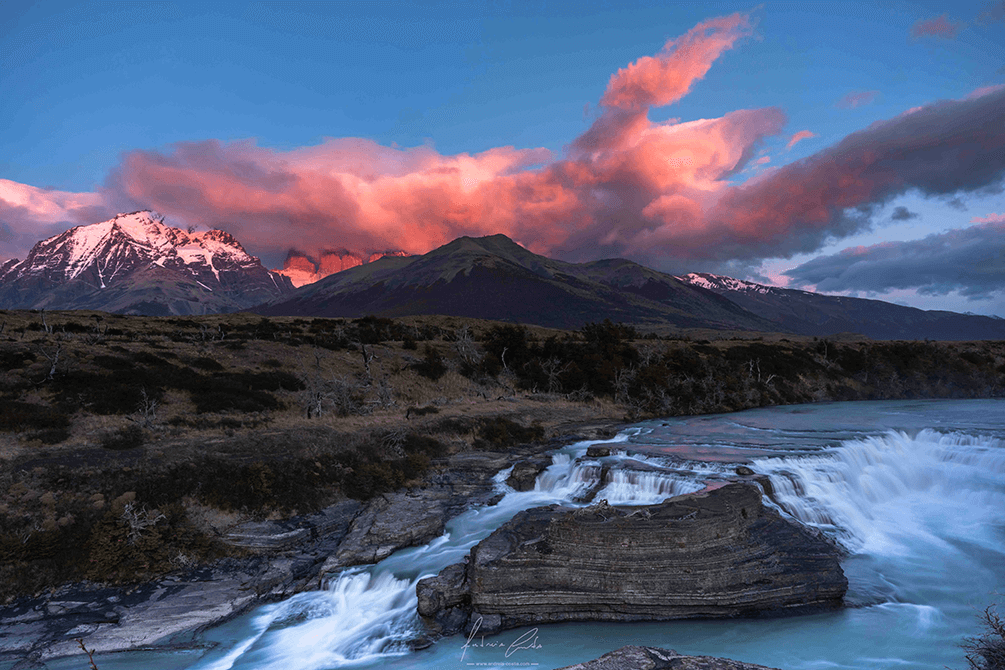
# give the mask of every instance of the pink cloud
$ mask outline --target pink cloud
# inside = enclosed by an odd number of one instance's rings
[[[966,99],[975,99],[990,94],[998,92],[1005,89],[1005,84],[1000,84],[996,85],[990,85],[976,89],[966,96]]]
[[[973,217],[971,220],[972,223],[983,224],[993,224],[991,225],[1005,224],[1005,213],[1000,214],[998,213],[992,213],[985,217]]]
[[[851,109],[870,104],[878,97],[880,91],[872,90],[873,91],[854,92],[847,94],[835,103],[837,107],[842,108]]]
[[[1005,90],[974,99],[941,101],[887,121],[875,123],[821,152],[761,175],[740,186],[724,190],[715,207],[706,212],[706,229],[723,231],[716,250],[722,258],[767,257],[816,250],[828,239],[841,237],[869,226],[872,208],[911,190],[926,195],[944,195],[976,191],[1001,182],[1005,174]]]
[[[625,256],[669,270],[697,260],[724,261],[790,256],[867,227],[871,208],[909,190],[931,195],[953,195],[998,184],[1005,174],[1005,88],[962,100],[942,101],[873,125],[811,156],[781,167],[768,167],[738,186],[732,179],[747,167],[768,162],[758,155],[765,138],[782,132],[787,119],[779,108],[737,110],[713,119],[650,121],[649,108],[675,102],[708,72],[715,59],[750,31],[749,16],[734,15],[707,21],[664,46],[658,56],[640,59],[612,76],[591,127],[556,157],[546,150],[500,147],[474,154],[445,155],[428,146],[411,148],[387,147],[361,138],[328,138],[319,145],[284,151],[260,147],[252,140],[226,143],[215,140],[174,144],[164,150],[127,152],[100,194],[48,195],[36,209],[59,206],[77,218],[85,205],[115,203],[122,209],[152,208],[177,221],[224,228],[254,252],[282,258],[293,246],[307,253],[342,247],[361,252],[391,248],[420,254],[461,235],[506,234],[535,251],[572,260]],[[789,139],[789,147],[813,134],[800,130]]]
[[[16,257],[23,257],[25,251],[38,240],[61,232],[72,226],[101,220],[108,212],[103,195],[98,193],[78,193],[40,188],[0,178],[0,260]]]
[[[816,134],[808,130],[802,130],[793,134],[786,146],[786,150],[791,150],[794,145],[803,140],[812,138],[817,136]]]
[[[657,56],[641,58],[612,76],[600,104],[606,107],[634,110],[667,105],[678,100],[688,93],[693,83],[703,78],[713,63],[724,51],[732,48],[738,39],[751,33],[751,20],[748,14],[735,13],[729,16],[710,19],[697,25],[680,38],[668,41]]]
[[[945,39],[954,39],[962,26],[955,22],[951,22],[944,13],[943,15],[930,19],[917,21],[911,28],[911,38],[918,38],[928,36],[937,37]]]
[[[780,109],[740,110],[718,118],[681,123],[676,119],[655,123],[648,119],[648,108],[677,100],[706,74],[714,60],[750,30],[749,16],[737,14],[704,22],[680,38],[668,42],[657,57],[640,59],[612,76],[592,127],[570,145],[566,157],[556,160],[546,150],[503,147],[476,154],[441,155],[427,146],[410,149],[388,148],[360,139],[330,139],[318,146],[283,152],[257,147],[253,142],[223,143],[213,141],[173,145],[168,151],[136,151],[128,153],[108,184],[111,190],[163,213],[226,228],[253,248],[267,248],[293,240],[308,250],[337,246],[359,249],[399,248],[420,253],[461,235],[507,234],[537,251],[562,253],[569,258],[587,258],[599,253],[650,252],[652,240],[677,240],[689,227],[700,226],[704,208],[753,157],[763,137],[779,132],[786,120]]]

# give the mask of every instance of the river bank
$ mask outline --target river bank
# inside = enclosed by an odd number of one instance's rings
[[[364,502],[348,499],[314,513],[280,520],[248,521],[231,526],[221,540],[241,553],[141,584],[118,587],[86,582],[64,585],[40,597],[22,598],[0,609],[0,661],[16,668],[32,668],[49,659],[82,654],[77,639],[82,639],[88,648],[105,654],[150,647],[186,649],[193,634],[224,622],[259,605],[287,598],[303,591],[320,588],[325,575],[353,565],[377,562],[402,548],[424,544],[442,534],[446,522],[474,506],[490,504],[499,498],[494,476],[521,463],[543,470],[543,455],[572,441],[610,438],[621,424],[591,421],[558,424],[561,435],[550,440],[512,445],[507,452],[462,452],[435,462],[422,486],[383,494]]]
[[[504,485],[512,470],[495,479],[502,498],[496,504],[472,508],[447,523],[444,534],[425,545],[400,550],[375,565],[350,567],[331,577],[325,590],[311,590],[257,608],[185,641],[189,647],[96,655],[101,670],[124,670],[140,667],[161,670],[254,670],[359,668],[429,670],[477,665],[498,668],[515,664],[549,668],[587,662],[625,645],[641,645],[789,670],[826,666],[860,670],[909,667],[921,670],[967,667],[959,642],[980,632],[979,613],[1005,587],[999,567],[1005,555],[999,532],[1005,507],[1000,484],[1005,473],[1005,405],[1000,401],[890,401],[805,405],[637,424],[607,444],[575,443],[559,448],[531,491],[516,491]],[[465,635],[444,638],[417,652],[414,645],[424,626],[416,616],[418,581],[462,560],[471,548],[525,510],[556,504],[582,508],[591,492],[628,512],[668,497],[734,479],[740,457],[754,471],[769,478],[773,493],[763,503],[838,542],[846,556],[841,562],[849,583],[844,608],[796,617],[707,619],[654,622],[557,623],[535,628],[519,628],[465,644]],[[84,658],[79,656],[45,662],[50,670],[77,670]],[[504,658],[507,647],[522,640],[521,649]],[[713,447],[722,451],[710,460]]]
[[[37,657],[60,636],[40,632],[53,621],[62,636],[134,625],[124,602],[160,602],[167,593],[185,594],[193,603],[166,635],[230,617],[258,602],[293,594],[343,566],[376,562],[396,548],[435,537],[452,517],[492,497],[491,475],[513,464],[516,490],[529,485],[547,464],[543,453],[582,438],[611,436],[615,426],[650,416],[680,416],[792,403],[879,398],[993,397],[1005,390],[1005,346],[1001,343],[887,343],[731,335],[715,339],[644,337],[629,327],[605,323],[574,333],[454,319],[268,319],[239,315],[184,319],[131,318],[79,313],[49,314],[50,332],[43,329],[36,314],[10,314],[0,351],[6,366],[0,376],[0,594],[11,633],[0,633],[0,654]],[[122,640],[151,641],[142,631]]]

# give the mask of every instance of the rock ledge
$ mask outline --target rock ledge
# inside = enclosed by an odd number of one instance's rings
[[[676,497],[655,505],[627,508],[613,508],[605,501],[580,509],[551,505],[521,512],[472,549],[465,563],[453,565],[417,584],[418,609],[434,634],[447,635],[467,630],[481,616],[481,630],[487,633],[520,626],[570,621],[624,621],[782,614],[798,610],[840,607],[847,585],[836,548],[801,526],[783,519],[761,503],[761,490],[750,484],[731,484],[712,490]]]

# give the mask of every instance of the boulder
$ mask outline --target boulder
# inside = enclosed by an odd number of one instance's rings
[[[605,501],[580,509],[550,505],[521,512],[472,549],[466,561],[418,583],[419,612],[437,633],[448,634],[469,629],[476,617],[482,617],[481,631],[488,633],[520,626],[569,621],[624,621],[743,616],[840,606],[847,587],[836,548],[802,526],[786,520],[762,504],[760,491],[755,485],[738,483],[666,500],[661,504],[623,508],[610,507]]]
[[[775,670],[765,667],[721,658],[702,656],[683,656],[675,651],[652,647],[636,646],[627,646],[588,662],[565,667],[558,670]]]
[[[443,534],[446,514],[442,500],[416,493],[389,493],[372,500],[364,510],[354,518],[347,534],[335,555],[329,558],[322,569],[322,573],[329,572],[341,567],[378,562],[400,548],[424,544]]]
[[[541,456],[521,460],[516,463],[506,482],[511,487],[517,491],[529,491],[534,489],[538,475],[552,464],[552,459],[547,456]]]

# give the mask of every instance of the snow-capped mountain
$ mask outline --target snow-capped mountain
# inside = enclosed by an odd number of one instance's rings
[[[166,314],[196,314],[237,311],[281,296],[293,290],[289,279],[264,268],[257,257],[249,255],[234,237],[220,229],[201,232],[187,231],[167,225],[162,217],[149,210],[118,215],[104,222],[75,227],[36,244],[23,261],[12,260],[0,266],[0,307],[16,309],[42,308],[53,309],[95,309],[119,313]]]
[[[676,278],[683,282],[720,293],[734,291],[765,294],[769,294],[778,288],[720,275],[693,272]]]
[[[682,281],[717,293],[747,310],[774,322],[779,330],[814,336],[828,336],[846,332],[860,333],[875,339],[901,339],[972,340],[1005,338],[1005,322],[998,318],[944,311],[928,311],[876,300],[844,296],[834,296],[793,289],[775,287],[708,273],[691,273],[678,277]]]
[[[396,257],[405,257],[410,255],[403,251],[392,250],[375,252],[367,254],[358,253],[343,249],[322,251],[317,258],[308,255],[296,250],[290,250],[285,261],[282,269],[272,271],[290,278],[294,287],[300,287],[320,280],[332,274],[375,261],[387,256]]]

